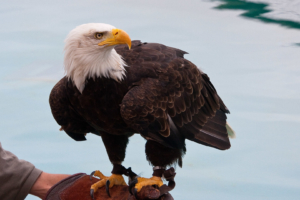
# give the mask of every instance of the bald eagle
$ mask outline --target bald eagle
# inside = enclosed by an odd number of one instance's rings
[[[230,148],[229,136],[235,134],[226,121],[226,115],[229,111],[217,93],[208,76],[200,70],[191,62],[184,58],[185,51],[156,43],[143,43],[137,40],[132,41],[127,33],[110,25],[97,23],[91,23],[78,26],[70,32],[65,41],[65,49],[64,64],[66,75],[53,88],[50,95],[50,105],[54,118],[64,131],[72,138],[77,141],[85,140],[86,133],[92,133],[101,137],[107,151],[108,156],[113,166],[112,175],[108,178],[99,171],[94,171],[94,175],[103,179],[91,186],[92,193],[109,182],[109,187],[116,185],[126,185],[122,176],[125,168],[122,166],[129,137],[135,134],[139,134],[147,141],[145,146],[146,158],[154,167],[153,178],[139,178],[134,188],[139,192],[144,185],[163,185],[161,177],[166,167],[177,164],[182,167],[182,158],[186,151],[185,140],[187,139],[197,143],[218,149],[225,150]]]

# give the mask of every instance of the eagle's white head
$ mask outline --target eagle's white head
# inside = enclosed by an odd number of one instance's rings
[[[120,55],[114,50],[114,46],[120,44],[127,44],[130,49],[131,45],[131,40],[128,34],[124,31],[107,24],[97,23],[91,23],[78,26],[69,33],[65,41],[65,49],[64,64],[66,75],[69,79],[71,79],[81,93],[83,92],[85,85],[86,78],[104,77],[113,79],[120,82],[125,76],[125,68],[126,64]]]

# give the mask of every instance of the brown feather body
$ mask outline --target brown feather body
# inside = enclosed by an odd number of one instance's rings
[[[119,138],[127,138],[135,133],[139,133],[147,140],[146,149],[147,159],[154,165],[166,166],[176,162],[181,163],[181,158],[185,151],[185,138],[198,143],[224,150],[229,148],[230,144],[226,130],[226,115],[229,111],[221,100],[206,74],[202,72],[191,62],[183,58],[185,52],[177,49],[154,43],[142,43],[138,41],[133,41],[131,51],[124,45],[116,46],[116,50],[124,59],[127,64],[126,71],[126,77],[121,83],[109,78],[91,78],[86,80],[85,88],[81,94],[71,80],[64,78],[54,87],[50,95],[50,104],[53,115],[59,125],[72,137],[82,139],[83,134],[90,132],[101,135],[112,163],[119,163],[124,160],[126,147],[128,140]]]

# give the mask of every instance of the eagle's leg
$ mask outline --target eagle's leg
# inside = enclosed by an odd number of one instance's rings
[[[163,183],[161,177],[162,177],[166,167],[170,166],[177,163],[181,168],[182,164],[182,156],[184,155],[185,151],[185,147],[176,149],[177,148],[170,148],[151,140],[148,140],[146,144],[146,152],[147,160],[154,166],[153,171],[153,177],[149,178],[150,179],[140,177],[136,179],[139,181],[135,184],[135,189],[136,189],[138,193],[142,188],[143,187],[149,185],[156,185],[159,187],[163,185]]]
[[[124,161],[125,155],[126,147],[128,143],[128,136],[121,135],[123,136],[121,136],[108,134],[104,132],[101,136],[110,160],[112,162],[113,166],[112,175],[108,177],[109,176],[104,176],[99,170],[92,172],[91,176],[96,176],[100,178],[101,180],[92,185],[91,188],[90,193],[93,198],[95,192],[100,188],[104,186],[106,186],[106,190],[109,196],[110,196],[109,189],[115,185],[127,185],[122,175],[124,174],[126,175],[128,174],[128,170],[120,164]]]

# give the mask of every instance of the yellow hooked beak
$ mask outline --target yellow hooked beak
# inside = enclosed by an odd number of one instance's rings
[[[130,50],[131,46],[131,40],[128,34],[124,31],[120,29],[113,29],[112,32],[112,34],[105,40],[97,44],[100,46],[105,45],[111,46],[114,45],[123,44],[127,44]]]

